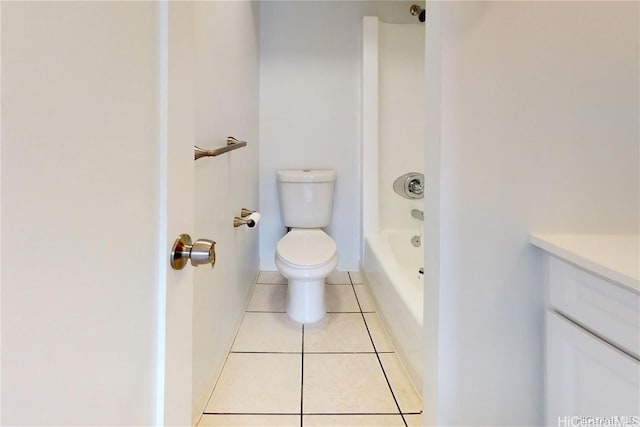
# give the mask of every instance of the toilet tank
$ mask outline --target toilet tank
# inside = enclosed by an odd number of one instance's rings
[[[280,209],[283,221],[287,227],[298,228],[321,228],[327,226],[330,222],[332,211],[334,185],[337,173],[333,170],[305,170],[278,170],[277,175]]]

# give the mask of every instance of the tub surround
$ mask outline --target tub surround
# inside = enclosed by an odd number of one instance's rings
[[[540,248],[579,267],[612,281],[620,284],[640,294],[640,235],[634,234],[613,234],[609,235],[601,234],[580,235],[576,234],[545,234],[533,233],[530,237],[530,242]]]
[[[391,335],[399,355],[415,387],[421,391],[423,366],[423,277],[419,272],[424,266],[424,248],[412,246],[412,242],[422,241],[422,222],[416,213],[424,210],[424,199],[404,199],[394,191],[394,181],[406,173],[424,171],[425,109],[424,91],[425,85],[424,73],[425,27],[419,24],[393,24],[384,22],[374,16],[363,17],[362,74],[362,154],[361,160],[362,210],[362,273],[378,305],[380,316]]]
[[[410,243],[412,232],[407,230],[383,231],[379,234],[370,236],[365,239],[365,245],[362,274],[373,295],[380,316],[393,341],[397,352],[414,386],[418,391],[422,390],[423,367],[422,362],[423,354],[422,341],[423,315],[423,279],[418,271],[422,266],[423,252],[422,247],[413,247]]]

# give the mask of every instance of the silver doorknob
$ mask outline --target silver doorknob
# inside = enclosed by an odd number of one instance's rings
[[[194,267],[202,264],[211,264],[213,269],[216,260],[215,249],[215,242],[208,239],[199,239],[193,244],[191,238],[188,234],[182,234],[175,240],[171,254],[171,264],[172,268],[178,270],[183,269],[189,259]]]

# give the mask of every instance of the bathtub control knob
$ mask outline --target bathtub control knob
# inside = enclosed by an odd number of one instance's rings
[[[420,180],[416,179],[412,179],[408,184],[408,191],[413,194],[418,195],[422,195],[423,193],[424,188]]]
[[[417,172],[410,172],[399,177],[394,181],[393,186],[394,191],[401,196],[408,199],[418,199],[423,198],[424,188],[424,174]]]

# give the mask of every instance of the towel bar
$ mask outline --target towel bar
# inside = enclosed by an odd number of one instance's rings
[[[194,146],[194,156],[195,160],[204,157],[212,157],[243,147],[247,145],[247,142],[238,140],[236,138],[229,136],[227,139],[227,145],[223,147],[217,149],[211,150],[205,150],[197,146]]]

